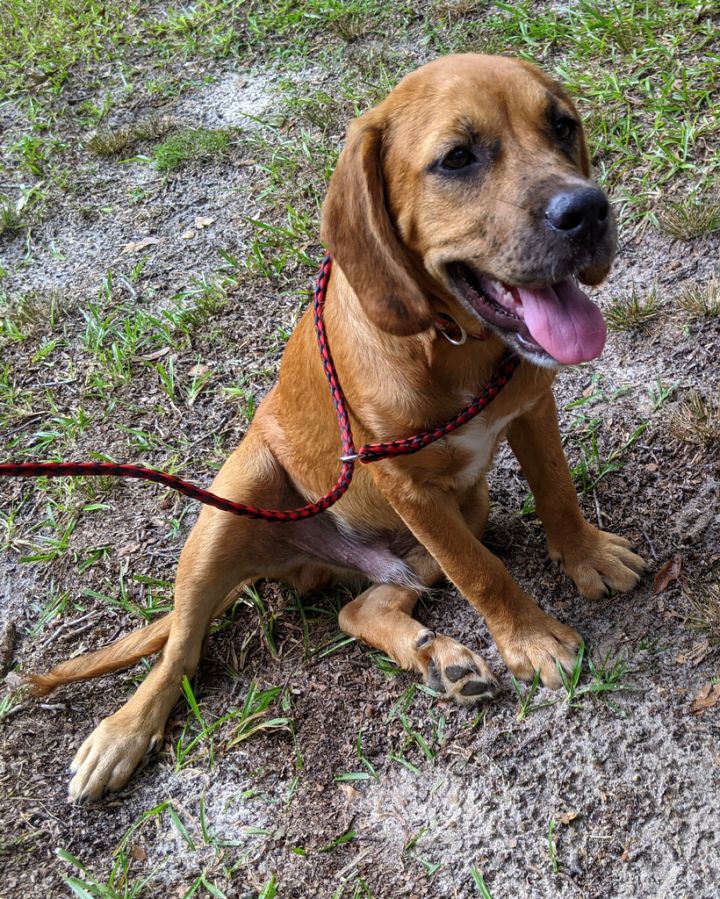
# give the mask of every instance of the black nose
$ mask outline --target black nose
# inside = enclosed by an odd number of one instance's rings
[[[599,189],[583,187],[578,189],[566,190],[556,194],[550,199],[545,212],[546,220],[552,228],[566,236],[574,238],[585,238],[591,236],[596,240],[602,237],[607,231],[610,213],[608,200]]]

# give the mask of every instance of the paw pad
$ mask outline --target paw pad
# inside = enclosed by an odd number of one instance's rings
[[[450,682],[455,683],[468,675],[474,673],[479,674],[478,670],[475,666],[452,664],[445,669],[445,675]]]

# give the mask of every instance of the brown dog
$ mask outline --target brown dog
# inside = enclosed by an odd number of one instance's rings
[[[608,272],[615,250],[615,228],[605,195],[591,182],[588,154],[575,107],[559,85],[530,65],[504,58],[464,55],[437,60],[406,77],[384,102],[352,123],[324,207],[322,237],[335,258],[326,305],[327,332],[358,444],[405,437],[453,417],[489,379],[508,345],[524,358],[509,384],[481,416],[415,455],[359,467],[350,490],[337,505],[319,517],[290,525],[257,522],[205,507],[180,557],[173,613],[104,650],[67,662],[36,682],[40,690],[114,670],[164,647],[160,660],[124,707],[99,725],[75,755],[70,793],[74,799],[92,799],[123,786],[144,754],[159,741],[185,675],[194,673],[210,621],[230,605],[236,586],[262,577],[280,579],[306,591],[337,580],[370,586],[341,611],[340,628],[381,650],[463,705],[490,697],[495,681],[484,660],[451,638],[428,630],[410,616],[421,590],[446,575],[482,615],[510,671],[527,679],[538,669],[546,686],[560,685],[556,664],[571,669],[580,640],[576,632],[543,612],[480,541],[489,509],[485,477],[498,442],[506,434],[534,493],[551,552],[585,597],[598,598],[609,588],[626,591],[635,585],[645,564],[624,539],[598,530],[583,519],[562,449],[551,386],[557,366],[593,359],[604,347],[603,319],[573,279],[596,285]],[[213,482],[215,493],[262,507],[291,508],[322,496],[338,476],[339,432],[315,339],[311,314],[306,313],[288,344],[278,382],[262,404],[246,437]],[[434,324],[439,314],[452,318],[454,335],[471,335],[462,345],[451,344]]]

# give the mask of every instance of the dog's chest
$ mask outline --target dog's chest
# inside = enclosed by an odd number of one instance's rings
[[[501,417],[486,418],[481,415],[462,426],[455,432],[443,439],[452,464],[449,467],[448,474],[452,474],[455,487],[459,489],[465,489],[478,481],[490,468],[498,445],[510,423],[525,410],[516,408],[510,413]]]

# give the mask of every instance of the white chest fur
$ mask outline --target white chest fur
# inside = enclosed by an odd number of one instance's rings
[[[462,453],[467,459],[462,469],[455,475],[455,483],[458,488],[464,489],[477,482],[491,467],[494,455],[499,442],[510,423],[526,410],[520,407],[507,416],[490,420],[485,419],[482,414],[464,425],[445,439],[453,454]]]

